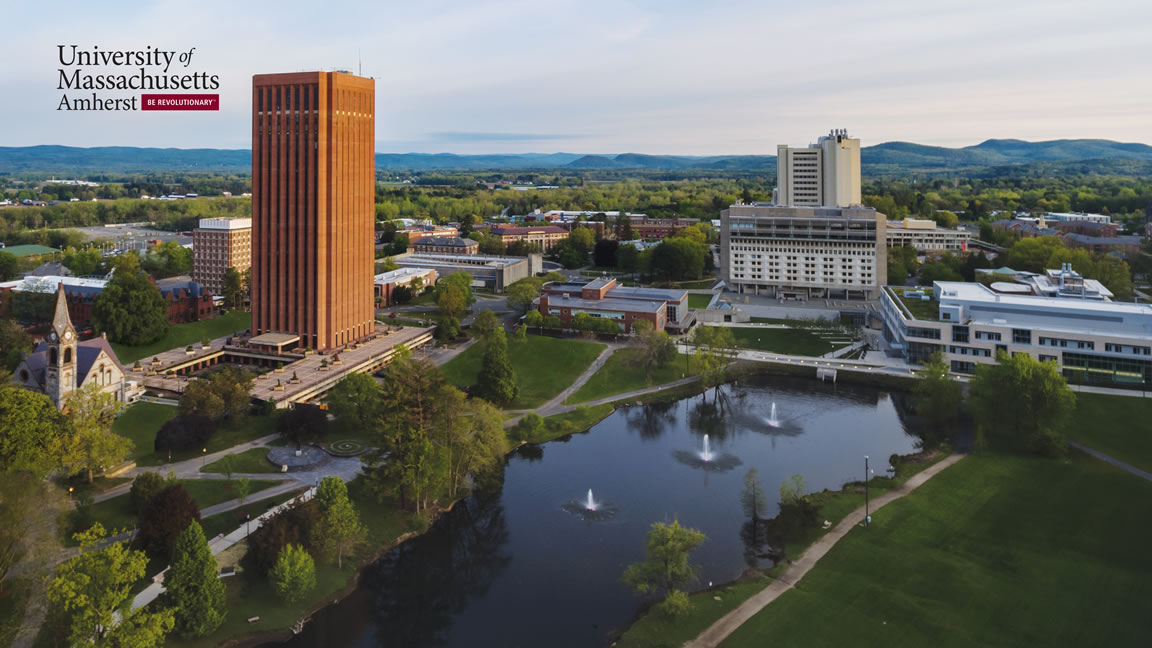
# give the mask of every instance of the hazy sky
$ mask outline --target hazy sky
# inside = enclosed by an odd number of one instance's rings
[[[1103,138],[1152,144],[1152,0],[987,0],[762,1],[596,0],[343,2],[339,0],[85,2],[18,2],[6,8],[0,58],[0,147],[41,144],[249,148],[250,76],[257,73],[357,67],[358,51],[365,75],[376,77],[376,135],[378,152],[529,152],[729,154],[774,154],[776,143],[805,144],[832,128],[846,128],[866,145],[895,140],[960,147],[991,138]],[[197,49],[189,70],[220,75],[221,112],[70,113],[59,111],[57,44],[106,49]]]

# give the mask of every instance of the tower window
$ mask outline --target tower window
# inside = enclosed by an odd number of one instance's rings
[[[64,354],[64,363],[68,363],[72,362],[72,350],[70,347],[65,349]]]

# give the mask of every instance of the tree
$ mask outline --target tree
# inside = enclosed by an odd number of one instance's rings
[[[177,483],[167,487],[155,495],[145,507],[139,518],[139,526],[138,537],[143,548],[154,555],[168,557],[178,536],[193,522],[200,522],[200,513],[199,508],[184,487]]]
[[[158,340],[168,332],[168,304],[159,291],[140,270],[138,258],[133,254],[125,254],[116,258],[112,278],[92,303],[92,322],[95,329],[106,333],[111,341],[131,345],[142,345]]]
[[[342,559],[345,554],[366,541],[367,531],[349,497],[346,484],[338,476],[327,476],[318,485],[315,497],[320,511],[320,521],[313,531],[314,536],[313,544],[323,552],[335,555],[339,569],[342,568]]]
[[[673,281],[688,279],[697,279],[701,277],[706,266],[709,256],[708,248],[705,244],[685,238],[675,237],[667,239],[652,249],[649,273],[658,280]]]
[[[0,370],[14,371],[22,359],[24,354],[31,351],[33,347],[31,336],[20,326],[14,321],[7,319],[0,319]]]
[[[634,273],[638,270],[639,257],[640,251],[633,245],[620,245],[616,252],[617,262],[616,266],[619,270],[630,273]]]
[[[24,567],[29,567],[43,558],[51,558],[59,548],[56,530],[57,519],[72,506],[59,488],[29,473],[23,472],[9,472],[0,477],[0,586],[4,583],[11,567],[21,561]],[[25,573],[34,571],[26,568]]]
[[[373,377],[362,373],[353,373],[340,380],[327,395],[327,403],[336,423],[340,428],[348,430],[372,430],[376,424],[380,408],[380,389]]]
[[[66,417],[70,433],[65,436],[61,462],[64,468],[72,473],[84,472],[89,483],[93,482],[94,473],[107,467],[113,467],[125,459],[134,449],[134,444],[130,439],[111,432],[112,424],[122,408],[112,393],[104,392],[96,383],[89,383],[72,394],[68,401],[68,412]]]
[[[664,330],[655,331],[652,324],[649,320],[638,320],[633,322],[634,341],[638,352],[635,357],[638,364],[648,374],[655,369],[664,366],[676,356],[675,344]]]
[[[494,330],[502,325],[492,310],[483,310],[473,319],[472,329],[478,333],[484,338],[489,338]]]
[[[431,429],[430,439],[443,456],[443,465],[446,472],[445,488],[448,498],[457,498],[470,475],[475,482],[497,472],[502,465],[506,446],[506,437],[503,426],[503,415],[498,409],[481,399],[467,399],[461,391],[450,386],[443,389],[439,398],[441,408],[449,415]]]
[[[533,411],[528,413],[521,417],[520,421],[512,428],[513,432],[512,438],[518,440],[525,441],[538,438],[543,431],[546,425],[544,419],[537,413]]]
[[[619,242],[611,239],[603,239],[595,243],[593,253],[594,265],[599,267],[614,268],[617,264],[617,253],[619,246]]]
[[[475,395],[498,405],[505,405],[515,400],[519,394],[519,389],[514,371],[508,358],[506,337],[502,328],[497,328],[488,341],[477,383],[472,390]]]
[[[979,364],[969,383],[969,402],[980,436],[992,446],[1015,452],[1028,452],[1045,455],[1057,455],[1063,451],[1062,430],[1075,408],[1076,396],[1068,386],[1056,362],[1040,362],[1027,353],[1021,353],[1011,356],[1000,350],[997,354],[996,364]]]
[[[303,502],[293,502],[265,521],[249,535],[247,541],[249,549],[243,560],[253,569],[262,574],[268,574],[271,570],[285,547],[294,544],[308,548],[314,535],[313,531],[319,523],[319,508],[313,500]]]
[[[69,644],[73,646],[142,648],[163,645],[165,635],[174,627],[174,611],[170,609],[153,612],[146,608],[130,609],[136,583],[144,576],[148,560],[143,552],[128,549],[127,541],[115,542],[98,549],[106,534],[99,522],[89,530],[76,536],[80,543],[80,554],[57,567],[55,575],[48,588],[46,597],[66,618],[69,629]]]
[[[242,275],[234,267],[230,267],[225,270],[222,280],[221,289],[225,308],[230,309],[238,309],[243,307],[247,300],[247,292],[244,286],[244,280]]]
[[[408,285],[396,285],[392,292],[391,297],[393,303],[402,305],[410,303],[413,297],[413,291]]]
[[[760,519],[765,515],[766,497],[761,484],[757,476],[757,472],[755,468],[750,468],[746,474],[744,485],[744,489],[741,496],[741,502],[745,515],[753,520],[754,522]]]
[[[19,273],[19,265],[18,258],[10,252],[0,250],[0,281],[7,281],[16,278]]]
[[[463,288],[456,284],[449,283],[441,288],[438,284],[436,295],[436,301],[439,312],[445,317],[458,318],[462,316],[468,312],[468,304],[466,294]]]
[[[531,283],[521,281],[516,282],[507,288],[505,292],[506,300],[507,304],[518,312],[523,313],[527,312],[531,306],[533,301],[539,297],[539,288]]]
[[[227,418],[233,425],[243,420],[249,413],[251,398],[250,393],[253,381],[250,372],[238,369],[225,369],[188,383],[179,403],[179,411],[182,416],[195,415],[204,416],[217,423]]]
[[[242,477],[235,480],[234,487],[234,493],[239,502],[243,504],[251,491],[251,484],[249,478],[245,477]]]
[[[657,522],[652,525],[648,535],[646,555],[644,562],[628,565],[621,580],[639,594],[647,595],[663,591],[666,601],[684,586],[696,579],[696,568],[688,563],[690,553],[708,539],[698,530],[680,526],[677,519],[670,524]],[[660,608],[667,613],[683,612],[682,600],[677,596],[670,605]]]
[[[212,420],[206,416],[194,414],[190,415],[179,415],[168,420],[157,432],[154,446],[155,452],[186,452],[203,448],[215,431],[215,425]]]
[[[527,327],[534,327],[542,330],[544,318],[542,314],[537,310],[531,310],[526,313],[524,325]]]
[[[442,317],[438,319],[435,332],[435,336],[438,340],[445,341],[450,341],[460,336],[461,333],[459,320],[454,317]]]
[[[226,613],[225,588],[218,576],[218,565],[210,550],[202,529],[198,522],[193,521],[177,538],[173,550],[173,559],[164,581],[165,586],[164,603],[174,611],[174,628],[177,634],[185,638],[204,636],[216,630],[222,622]]]
[[[3,380],[0,384],[0,471],[27,471],[41,478],[58,467],[64,443],[60,414],[47,396],[29,391]]]
[[[439,307],[442,293],[448,292],[454,285],[458,290],[452,300],[458,300],[462,298],[463,306],[458,312],[445,312],[442,305],[439,309],[445,314],[450,316],[459,317],[466,313],[468,308],[476,301],[472,291],[472,276],[464,271],[453,273],[443,278],[436,284],[435,295]]]
[[[231,480],[232,475],[235,471],[235,460],[233,454],[226,455],[216,462],[217,468],[217,472],[224,475],[225,479]]]
[[[269,575],[272,584],[278,596],[287,602],[292,603],[300,599],[316,585],[315,567],[313,559],[309,553],[301,546],[294,544],[288,544],[281,552]]]
[[[936,429],[957,416],[962,394],[962,388],[958,381],[950,374],[948,362],[942,352],[935,352],[931,357],[928,364],[919,372],[921,376],[913,390],[917,397],[917,411],[928,418]]]
[[[783,528],[801,529],[814,527],[818,520],[820,508],[806,493],[807,485],[803,475],[795,474],[782,483],[779,492],[779,503],[780,511],[777,517],[778,525]]]
[[[918,284],[928,286],[932,285],[937,281],[952,281],[954,282],[963,281],[961,274],[943,262],[933,262],[924,264],[920,271]]]
[[[298,403],[293,407],[279,416],[277,423],[277,428],[281,436],[295,444],[298,448],[303,444],[324,438],[328,431],[329,422],[326,411],[315,405],[304,403]]]
[[[172,484],[171,482],[156,472],[143,472],[134,478],[130,491],[130,498],[133,508],[137,515],[141,514],[151,500],[160,492]]]

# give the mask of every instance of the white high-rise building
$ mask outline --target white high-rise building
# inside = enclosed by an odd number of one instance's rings
[[[846,129],[831,131],[806,148],[795,148],[779,144],[777,157],[778,179],[775,201],[777,205],[802,207],[813,206],[847,207],[861,204],[860,155],[860,139],[848,137]]]

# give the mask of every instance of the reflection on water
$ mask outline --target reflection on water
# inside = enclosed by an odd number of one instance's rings
[[[838,487],[861,474],[863,455],[878,457],[915,451],[918,439],[908,434],[893,399],[879,390],[798,379],[761,377],[673,403],[630,407],[617,412],[588,432],[540,447],[525,446],[509,457],[501,490],[492,496],[469,498],[439,520],[426,535],[411,540],[366,569],[359,586],[349,598],[318,613],[290,643],[293,647],[350,646],[456,647],[489,646],[579,647],[604,645],[645,603],[618,581],[624,567],[643,558],[647,530],[653,522],[677,520],[706,534],[709,540],[692,554],[703,583],[731,581],[749,566],[767,567],[779,559],[781,529],[770,521],[750,522],[740,502],[746,468],[756,468],[769,499],[764,518],[776,516],[776,490],[791,474],[802,473],[811,491]],[[590,486],[598,500],[610,499],[614,509],[612,519],[590,522],[565,510],[581,504]],[[714,463],[725,456],[735,463],[726,471],[705,470],[699,463]],[[710,462],[702,462],[704,435],[708,435]],[[778,427],[767,425],[775,402]]]

